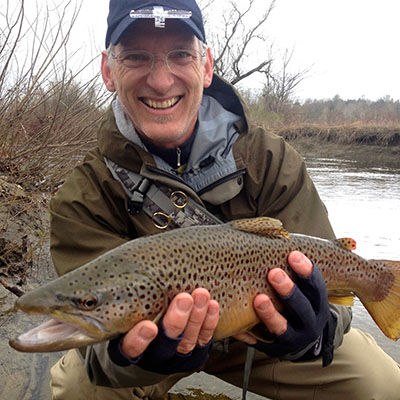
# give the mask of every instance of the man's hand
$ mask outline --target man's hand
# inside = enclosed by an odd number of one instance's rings
[[[315,357],[322,351],[324,365],[328,365],[332,361],[333,353],[333,340],[336,324],[336,319],[329,309],[327,294],[323,278],[319,271],[308,258],[298,251],[294,251],[289,254],[288,262],[298,277],[297,286],[284,271],[278,268],[272,269],[268,275],[268,280],[277,293],[285,309],[285,316],[278,312],[268,296],[264,294],[257,295],[253,303],[257,314],[268,330],[276,336],[275,343],[266,343],[259,341],[253,336],[247,333],[236,335],[235,337],[274,357],[292,360]]]
[[[134,326],[123,338],[119,346],[121,353],[134,364],[151,371],[168,374],[176,372],[193,370],[201,365],[206,361],[212,337],[218,322],[219,312],[219,305],[215,300],[211,300],[209,292],[205,289],[199,288],[194,290],[192,294],[180,293],[172,300],[165,315],[159,325],[147,320],[141,322]]]

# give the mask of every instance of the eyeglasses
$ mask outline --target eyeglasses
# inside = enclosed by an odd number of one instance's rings
[[[134,69],[141,73],[147,73],[151,71],[154,66],[156,57],[164,60],[165,64],[172,73],[185,73],[189,67],[199,62],[206,54],[193,49],[176,49],[170,51],[164,56],[158,55],[142,50],[128,50],[122,51],[117,55],[111,53],[111,57],[121,64],[128,68]]]

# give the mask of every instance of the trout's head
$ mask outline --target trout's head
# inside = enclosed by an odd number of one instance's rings
[[[10,341],[10,345],[19,351],[32,352],[58,351],[85,346],[106,340],[126,332],[138,322],[146,318],[152,318],[148,305],[143,303],[144,299],[139,287],[147,286],[149,277],[137,275],[132,277],[132,271],[122,272],[113,272],[111,268],[94,267],[93,262],[59,278],[22,296],[16,303],[17,308],[29,314],[39,314],[51,316],[53,319],[29,331]]]

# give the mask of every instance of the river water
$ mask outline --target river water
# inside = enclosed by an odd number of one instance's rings
[[[356,253],[365,258],[379,259],[400,260],[400,170],[391,166],[375,165],[369,160],[363,162],[352,160],[322,158],[318,159],[306,159],[307,166],[321,197],[327,208],[329,217],[337,237],[350,237],[356,240],[357,245]],[[357,299],[353,308],[353,326],[360,328],[372,335],[383,349],[400,363],[400,342],[396,343],[385,337]]]

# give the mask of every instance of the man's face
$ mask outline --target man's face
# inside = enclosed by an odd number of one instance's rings
[[[185,73],[172,73],[165,64],[162,57],[172,50],[177,49],[191,49],[200,50],[198,42],[194,36],[177,21],[168,21],[165,28],[155,28],[153,20],[137,22],[132,28],[115,47],[115,54],[127,50],[144,50],[157,55],[152,70],[144,74],[115,61],[110,69],[107,52],[103,52],[102,67],[102,73],[107,89],[111,91],[116,91],[121,102],[138,132],[156,145],[166,148],[174,148],[186,141],[192,134],[197,120],[197,116],[203,93],[203,89],[211,84],[213,63],[210,51],[207,52],[205,62],[201,60],[185,69]]]

